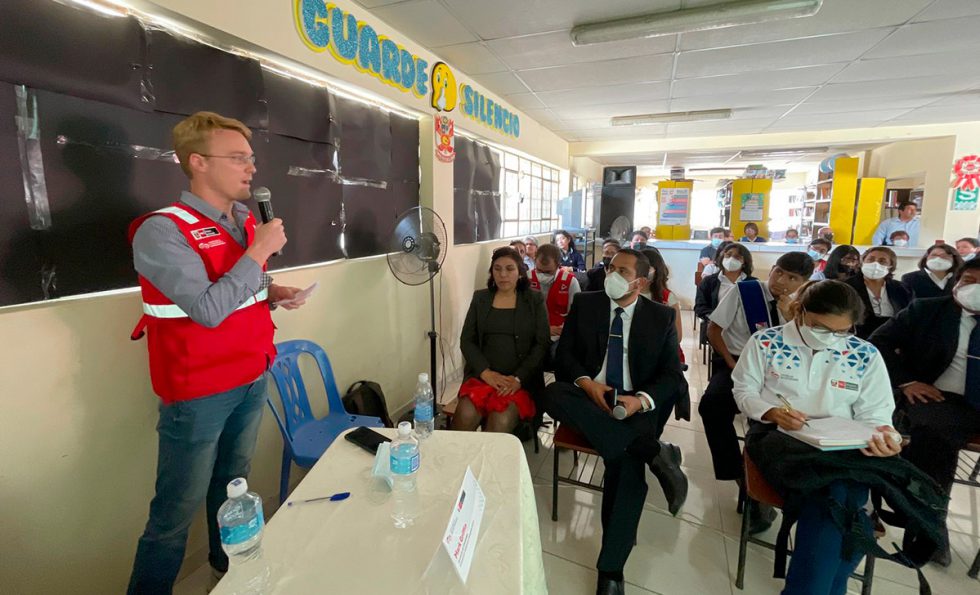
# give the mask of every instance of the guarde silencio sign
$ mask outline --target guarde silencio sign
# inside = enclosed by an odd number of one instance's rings
[[[430,80],[436,80],[430,103],[437,111],[452,111],[458,102],[464,116],[505,135],[517,138],[520,134],[520,121],[518,116],[465,83],[459,84],[457,92],[455,77],[447,65],[440,62],[435,65],[430,79],[428,62],[384,35],[379,35],[371,25],[359,20],[351,13],[323,0],[293,0],[294,19],[300,38],[309,49],[318,53],[328,51],[337,60],[404,92],[410,92],[418,98],[424,98],[430,95]]]

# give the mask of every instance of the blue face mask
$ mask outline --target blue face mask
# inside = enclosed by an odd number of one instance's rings
[[[716,248],[719,247],[723,240],[720,238],[713,238],[712,237],[711,242],[712,247]]]
[[[820,253],[812,249],[807,251],[807,253],[814,261],[819,260],[820,260],[822,256],[821,253]]]
[[[788,238],[785,240],[787,244],[799,244],[799,238]]]
[[[645,242],[633,242],[632,247],[635,250],[643,250],[647,248],[647,243]]]

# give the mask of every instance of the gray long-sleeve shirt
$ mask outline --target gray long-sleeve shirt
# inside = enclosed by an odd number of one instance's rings
[[[243,255],[231,269],[215,282],[210,281],[202,258],[189,243],[174,221],[164,216],[155,216],[147,219],[138,229],[133,239],[134,264],[135,270],[184,311],[194,321],[208,328],[214,328],[246,301],[271,283],[271,278],[263,272],[261,266],[249,256]],[[243,203],[235,203],[232,210],[233,220],[192,193],[184,191],[179,201],[211,219],[231,234],[243,248],[248,244],[244,225],[250,211]]]

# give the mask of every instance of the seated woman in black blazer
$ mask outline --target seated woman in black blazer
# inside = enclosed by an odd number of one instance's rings
[[[897,256],[889,247],[871,247],[862,254],[861,271],[844,282],[856,289],[864,304],[866,314],[863,323],[856,326],[856,336],[866,340],[876,329],[909,305],[911,297],[902,284],[892,278],[897,265]]]
[[[530,419],[536,414],[532,394],[544,387],[543,366],[550,341],[547,311],[542,295],[530,289],[526,269],[518,252],[511,247],[496,249],[492,255],[487,288],[475,291],[465,319],[460,339],[465,365],[465,379],[460,389],[456,410],[452,420],[451,429],[473,431],[486,419],[486,431],[512,432],[520,419]]]
[[[957,273],[964,263],[956,249],[945,244],[931,246],[925,253],[918,263],[919,270],[903,275],[901,282],[914,299],[940,297],[951,295]]]

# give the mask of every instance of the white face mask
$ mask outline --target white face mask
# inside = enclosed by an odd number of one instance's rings
[[[612,272],[606,276],[604,283],[604,289],[607,296],[613,300],[618,300],[625,296],[630,290],[630,282],[626,281],[618,272]]]
[[[950,270],[954,264],[950,261],[940,257],[934,257],[927,260],[926,267],[932,271],[943,272]]]
[[[897,247],[904,247],[908,245],[908,240],[900,239],[896,240],[894,240],[893,245]]]
[[[832,332],[818,331],[809,326],[796,323],[801,336],[808,347],[815,350],[822,350],[830,348],[843,339],[839,337]]]
[[[862,273],[867,279],[878,280],[885,278],[889,272],[889,267],[876,262],[871,262],[869,263],[864,263],[861,268]]]
[[[555,277],[555,273],[545,273],[538,271],[537,276],[539,282],[547,284],[553,282]]]
[[[976,252],[972,252],[963,257],[964,262],[965,261],[969,261],[973,259],[976,255]]]
[[[733,272],[741,270],[743,267],[743,262],[731,256],[724,258],[722,264],[726,271]]]
[[[975,312],[980,311],[980,284],[975,283],[959,287],[954,293],[956,300],[961,306],[968,310]]]

